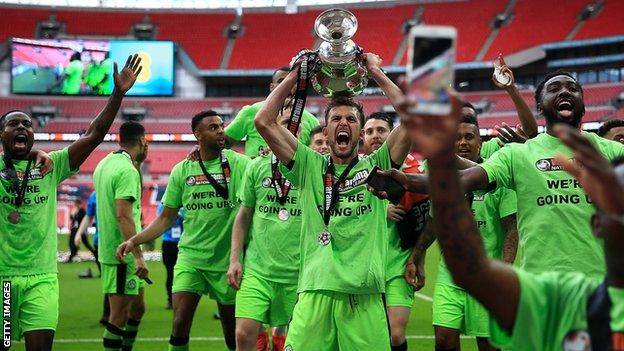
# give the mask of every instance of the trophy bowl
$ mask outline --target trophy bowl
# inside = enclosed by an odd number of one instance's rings
[[[320,94],[326,97],[331,97],[338,94],[352,96],[360,94],[367,85],[368,81],[366,69],[361,59],[362,49],[351,40],[357,29],[358,25],[357,18],[349,11],[337,7],[323,12],[316,18],[314,26],[315,33],[323,41],[318,49],[318,58],[312,70],[311,81],[313,88]]]

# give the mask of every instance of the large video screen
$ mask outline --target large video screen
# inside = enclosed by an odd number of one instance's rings
[[[127,94],[137,96],[171,96],[174,92],[174,42],[162,41],[136,41],[114,40],[110,41],[27,39],[12,38],[12,53],[11,85],[13,94],[91,95],[109,95],[113,87],[112,75],[114,62],[118,63],[119,70],[121,70],[128,56],[133,53],[141,55],[143,68],[135,84]]]

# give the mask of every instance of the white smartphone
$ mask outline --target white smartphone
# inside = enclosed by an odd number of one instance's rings
[[[450,97],[447,90],[453,86],[457,31],[454,27],[446,26],[423,26],[414,26],[409,33],[407,72],[407,77],[409,84],[408,95],[414,98],[418,104],[410,112],[418,114],[448,115],[451,111]]]

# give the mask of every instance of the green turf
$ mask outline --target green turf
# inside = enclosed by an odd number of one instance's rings
[[[100,278],[78,279],[78,273],[90,267],[97,274],[97,268],[93,262],[70,263],[59,263],[60,300],[59,323],[55,338],[55,350],[70,351],[100,350],[103,329],[98,323],[102,309]],[[154,283],[146,288],[146,313],[143,319],[134,350],[141,351],[166,350],[171,328],[172,312],[165,309],[166,300],[164,267],[161,262],[148,262],[150,276]],[[220,323],[211,316],[216,310],[216,304],[207,298],[203,298],[196,313],[190,338],[200,338],[200,340],[191,340],[191,350],[222,351],[226,349],[223,341]],[[433,332],[431,325],[431,303],[417,298],[413,307],[408,328],[407,335],[417,337],[408,340],[409,350],[434,350]],[[432,247],[427,256],[427,284],[420,293],[430,297],[432,295],[439,256],[438,248]],[[462,350],[477,350],[473,339],[462,340]],[[59,250],[66,250],[68,237],[62,234],[59,238]],[[11,350],[24,350],[23,344],[19,343]]]

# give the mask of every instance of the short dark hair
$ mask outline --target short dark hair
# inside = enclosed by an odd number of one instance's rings
[[[547,74],[544,78],[538,85],[535,92],[534,98],[537,105],[540,105],[542,101],[541,102],[542,97],[541,97],[543,89],[544,89],[545,83],[554,77],[559,76],[566,76],[572,78],[578,85],[581,91],[581,94],[583,94],[583,90],[581,85],[575,77],[569,72],[561,70],[558,70]]]
[[[462,103],[462,108],[470,108],[474,110],[475,111],[478,115],[477,110],[474,106],[474,105],[467,101]]]
[[[119,143],[122,145],[126,145],[128,146],[137,144],[141,137],[145,136],[145,129],[143,125],[135,121],[127,121],[122,124],[119,129]]]
[[[309,135],[310,137],[311,140],[313,136],[319,133],[322,133],[322,127],[320,126],[316,126],[311,130]]]
[[[375,119],[385,121],[388,125],[391,131],[394,127],[394,122],[391,116],[388,114],[384,112],[373,112],[366,118],[366,122],[372,119]]]
[[[194,116],[193,117],[191,122],[192,132],[195,132],[196,129],[199,124],[205,117],[219,116],[219,115],[216,111],[212,110],[205,110],[198,113]]]
[[[347,106],[352,107],[356,109],[361,129],[363,126],[365,117],[362,104],[355,100],[350,97],[343,95],[338,95],[332,98],[331,98],[325,108],[324,116],[326,125],[328,124],[328,120],[329,114],[332,109],[336,107],[343,106]]]
[[[3,131],[4,129],[4,125],[6,117],[10,114],[15,113],[21,113],[27,116],[32,119],[32,118],[29,114],[24,111],[20,110],[11,110],[0,116],[0,131]]]
[[[603,137],[612,129],[618,127],[624,127],[624,120],[618,119],[613,119],[608,121],[607,121],[597,130],[597,134],[602,137]]]
[[[469,102],[465,102],[462,104],[462,108],[468,108],[472,109],[475,113],[475,115],[474,116],[462,115],[462,118],[461,123],[465,123],[472,124],[479,128],[479,126],[477,116],[478,114],[476,108]]]
[[[273,72],[272,77],[276,74],[276,73],[284,71],[282,72],[290,72],[291,68],[287,66],[283,66],[278,68]]]
[[[81,60],[81,52],[76,51],[74,52],[73,52],[70,58],[70,62],[73,61],[77,60]]]
[[[478,128],[479,128],[478,119],[477,120],[476,116],[462,115],[462,118],[461,123],[473,124],[474,125]]]

